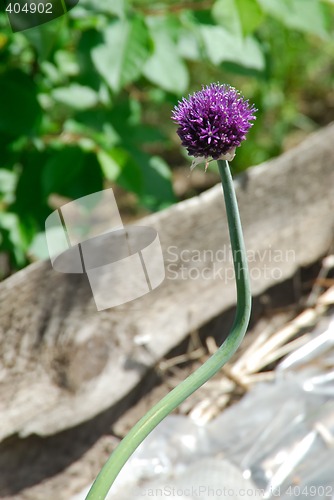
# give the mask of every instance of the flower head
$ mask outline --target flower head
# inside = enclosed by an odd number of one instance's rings
[[[236,147],[240,146],[252,124],[251,121],[255,119],[256,108],[250,105],[237,90],[229,85],[214,83],[191,95],[187,99],[183,98],[173,110],[172,118],[179,126],[177,132],[189,155],[206,159],[233,159]]]

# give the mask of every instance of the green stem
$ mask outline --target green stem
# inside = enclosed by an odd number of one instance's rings
[[[65,15],[67,12],[67,7],[65,1],[66,0],[61,0],[61,2],[63,9]]]
[[[122,468],[132,454],[142,442],[159,423],[189,396],[219,371],[224,364],[228,361],[240,345],[248,326],[251,308],[251,297],[247,261],[243,238],[242,230],[233,182],[228,163],[219,160],[218,165],[223,187],[235,271],[237,292],[237,305],[235,319],[230,334],[219,349],[198,369],[176,387],[141,418],[113,452],[97,477],[85,500],[104,500],[111,486]]]

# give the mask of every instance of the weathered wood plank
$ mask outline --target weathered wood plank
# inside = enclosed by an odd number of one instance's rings
[[[56,273],[48,262],[35,263],[0,284],[0,440],[14,433],[24,436],[34,433],[48,435],[90,419],[126,395],[141,378],[144,372],[189,333],[233,305],[235,297],[232,263],[229,259],[229,242],[221,187],[217,185],[201,195],[141,220],[140,224],[156,228],[163,248],[166,272],[165,282],[150,294],[123,306],[97,312],[87,278],[82,275],[69,275]],[[299,267],[313,262],[325,253],[333,239],[334,213],[334,124],[312,135],[299,146],[278,158],[252,169],[237,179],[236,185],[249,259],[253,293],[258,294],[277,283],[291,277]]]

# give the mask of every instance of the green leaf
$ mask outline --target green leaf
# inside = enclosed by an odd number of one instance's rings
[[[91,137],[98,144],[103,148],[107,149],[121,141],[118,133],[112,125],[112,118],[110,112],[104,109],[95,109],[80,112],[76,114],[75,120],[67,120],[64,125],[64,130],[72,133]]]
[[[79,74],[80,70],[79,65],[77,59],[77,54],[64,50],[58,50],[55,54],[54,58],[56,63],[59,70],[63,75],[70,76],[75,76]]]
[[[163,20],[155,20],[150,22],[149,30],[154,44],[154,51],[152,55],[146,63],[143,69],[143,73],[148,80],[166,91],[181,95],[187,90],[189,83],[189,75],[185,64],[179,54],[171,33],[171,28],[169,24]]]
[[[203,25],[199,27],[202,37],[207,56],[213,64],[218,65],[224,61],[234,60],[236,52],[238,55],[241,51],[242,41],[239,36],[233,36],[223,28],[219,26]]]
[[[179,55],[183,58],[193,61],[200,61],[202,58],[201,52],[198,41],[198,36],[196,32],[193,32],[187,29],[182,30],[178,39],[178,43],[177,47]]]
[[[97,105],[99,99],[97,94],[92,88],[73,83],[67,87],[60,87],[53,90],[51,94],[55,101],[74,109],[81,110],[88,109],[93,107]]]
[[[93,12],[102,12],[115,15],[121,18],[125,15],[126,4],[126,0],[80,0],[80,6],[85,7],[89,9]]]
[[[160,210],[176,202],[176,199],[172,185],[171,171],[165,161],[161,158],[157,156],[147,158],[147,164],[142,166],[144,169],[144,191],[140,198],[141,202],[147,207],[152,210]]]
[[[244,36],[251,34],[260,26],[266,16],[259,6],[254,0],[235,0],[236,6],[239,13],[239,17],[242,29]]]
[[[114,159],[112,155],[105,151],[101,149],[97,154],[97,158],[100,164],[103,173],[106,178],[110,181],[115,181],[119,176],[121,172],[121,167],[119,163]]]
[[[254,69],[258,71],[264,70],[265,66],[265,58],[260,44],[253,36],[247,36],[243,41],[243,46],[242,51],[239,55],[235,57],[235,62],[241,64],[245,67]]]
[[[43,191],[45,195],[56,193],[71,199],[75,199],[99,191],[103,189],[103,178],[101,168],[95,153],[84,151],[80,148],[75,146],[71,146],[61,150],[52,150],[48,160],[45,165],[42,176],[42,181]]]
[[[43,74],[45,81],[46,82],[51,86],[56,85],[60,85],[62,82],[62,76],[59,71],[57,67],[53,64],[47,61],[43,61],[40,65],[40,69]]]
[[[103,190],[103,176],[99,162],[95,153],[91,152],[92,153],[85,153],[82,169],[72,184],[67,184],[62,190],[61,194],[72,199],[76,199],[83,196]]]
[[[105,43],[94,48],[92,52],[92,60],[97,70],[106,81],[113,91],[119,92],[123,86],[137,79],[140,75],[144,64],[150,54],[150,47],[148,33],[146,26],[139,16],[129,20],[117,20],[107,27],[104,33]]]
[[[117,180],[118,184],[125,189],[140,195],[143,190],[143,174],[141,169],[136,160],[136,156],[132,156],[129,152],[122,148],[114,147],[109,153],[113,160],[118,165],[121,170],[121,172]]]
[[[159,210],[168,206],[175,202],[176,198],[173,191],[170,169],[162,158],[155,156],[151,157],[147,154],[133,148],[129,151],[122,148],[113,148],[109,153],[115,163],[119,166],[121,172],[116,182],[123,188],[136,194],[141,204],[152,211]]]
[[[177,200],[173,191],[171,172],[168,166],[164,160],[156,155],[152,157],[147,154],[140,151],[133,151],[132,158],[139,168],[141,172],[142,180],[142,184],[141,189],[136,192],[138,194],[140,203],[152,211],[160,210],[174,203]]]
[[[40,62],[50,57],[51,52],[53,51],[62,31],[64,28],[64,22],[62,18],[57,18],[45,24],[42,24],[31,29],[24,31],[24,36],[30,41],[31,45],[35,48]]]
[[[92,57],[93,50],[104,46],[104,41],[103,32],[100,30],[98,31],[94,29],[88,29],[83,32],[76,47],[76,56],[79,68],[80,79],[80,83],[95,89],[96,90],[101,86],[101,76],[97,70],[96,72],[96,67],[93,62]]]
[[[237,6],[235,0],[216,0],[216,1],[212,9],[212,15],[217,24],[218,24],[233,35],[239,37],[242,35],[242,30],[241,23]]]
[[[211,26],[207,25],[200,28],[204,44],[208,57],[214,65],[218,65],[223,62],[227,61],[243,65],[247,67],[262,70],[265,65],[264,55],[258,42],[252,37],[243,38],[238,36],[234,36],[228,32],[223,28],[219,26]]]
[[[321,4],[319,0],[257,0],[259,4],[266,13],[276,18],[287,27],[296,29],[308,33],[317,35],[323,38],[327,37],[325,19]]]
[[[166,136],[163,134],[161,129],[156,128],[146,125],[141,124],[132,127],[131,133],[131,137],[125,138],[125,142],[130,142],[136,144],[139,148],[144,144],[148,144],[161,143],[166,140]]]
[[[52,153],[49,158],[44,167],[42,175],[42,186],[45,198],[52,193],[64,194],[64,189],[73,182],[79,175],[83,167],[84,161],[84,154],[80,147],[74,146],[73,146],[58,150],[52,150]]]
[[[1,98],[0,115],[0,132],[10,135],[15,136],[23,135],[31,133],[41,118],[41,109],[38,102],[37,97],[36,87],[32,79],[22,72],[18,70],[3,73],[0,77],[0,94]]]
[[[14,198],[14,193],[17,181],[17,173],[6,169],[0,169],[0,200],[7,204],[12,202]]]
[[[15,204],[10,208],[18,214],[26,229],[32,231],[38,226],[42,227],[50,211],[47,205],[46,199],[43,193],[41,182],[41,177],[44,165],[47,159],[47,155],[45,151],[41,151],[34,149],[22,152],[22,158],[20,162],[23,166],[16,188],[15,199]]]

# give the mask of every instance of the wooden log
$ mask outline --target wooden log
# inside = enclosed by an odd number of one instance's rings
[[[113,405],[131,391],[147,371],[165,354],[184,339],[192,331],[235,304],[235,288],[227,227],[221,186],[217,185],[199,196],[185,201],[141,220],[139,224],[155,228],[158,232],[163,251],[166,275],[164,282],[157,289],[135,301],[110,309],[97,311],[86,275],[60,274],[53,270],[49,261],[35,263],[0,283],[0,440],[15,433],[23,437],[31,434],[50,435],[88,420]],[[334,216],[334,124],[310,136],[299,146],[277,158],[251,169],[235,180],[249,261],[253,294],[258,294],[292,276],[300,266],[311,264],[325,254],[333,238]]]

